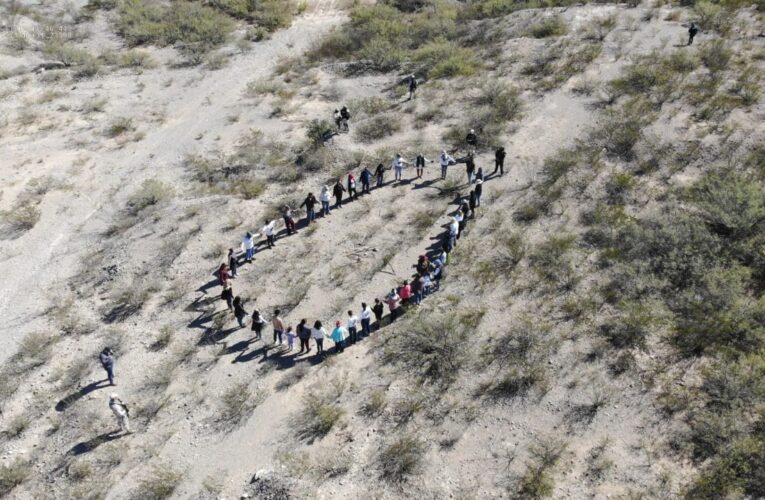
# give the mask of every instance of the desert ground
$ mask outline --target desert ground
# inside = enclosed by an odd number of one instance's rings
[[[4,1],[0,45],[0,276],[0,329],[0,496],[19,499],[302,498],[765,498],[765,258],[762,227],[765,216],[765,106],[761,100],[765,46],[761,4],[693,2],[598,3],[422,0],[390,3],[100,0]],[[253,263],[240,262],[231,286],[249,314],[257,309],[269,321],[278,308],[287,326],[320,320],[327,330],[412,278],[419,255],[439,256],[453,216],[475,185],[468,183],[464,163],[451,165],[442,181],[438,159],[442,149],[464,158],[470,128],[479,136],[475,162],[484,174],[482,199],[450,253],[440,288],[390,322],[387,306],[380,327],[339,353],[326,338],[326,354],[302,353],[272,339],[270,322],[260,340],[227,309],[215,272],[248,231],[258,235]],[[385,184],[309,223],[301,204],[306,195],[354,174],[385,165]],[[409,164],[397,182],[390,167],[396,153],[428,158],[422,179]],[[113,392],[129,407],[132,433],[121,432],[108,403]],[[108,345],[114,351],[116,387],[109,387],[97,355]],[[349,132],[337,132],[332,113],[345,104],[350,109]],[[279,214],[284,205],[291,207],[299,231],[289,236]],[[273,218],[277,228],[275,247],[267,248],[261,228]],[[494,175],[495,148],[506,148],[505,175]],[[419,81],[414,99],[406,92],[410,73]],[[690,23],[700,30],[689,46]]]

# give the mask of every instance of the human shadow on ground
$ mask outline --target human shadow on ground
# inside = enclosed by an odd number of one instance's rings
[[[66,410],[82,398],[87,395],[98,389],[104,388],[109,386],[108,379],[104,379],[87,385],[81,388],[77,391],[67,396],[58,402],[55,406],[55,410],[58,412],[62,412]]]
[[[101,445],[105,443],[119,439],[125,435],[118,433],[121,431],[112,431],[101,435],[100,435],[92,439],[78,443],[71,448],[67,453],[67,455],[76,456],[91,452]]]

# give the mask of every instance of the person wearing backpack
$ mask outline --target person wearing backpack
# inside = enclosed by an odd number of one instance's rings
[[[418,83],[416,79],[414,74],[411,74],[408,79],[409,96],[409,100],[411,100],[415,97],[415,93],[418,86]]]
[[[110,347],[106,346],[99,355],[99,359],[102,366],[106,372],[108,381],[110,386],[115,386],[114,379],[114,354]]]
[[[347,184],[347,189],[349,196],[349,201],[353,201],[354,199],[358,199],[358,196],[356,186],[356,182],[355,178],[352,173],[348,175]]]
[[[129,410],[126,404],[121,401],[117,393],[112,393],[109,398],[109,407],[113,413],[117,421],[121,431],[127,434],[132,433],[129,421]]]

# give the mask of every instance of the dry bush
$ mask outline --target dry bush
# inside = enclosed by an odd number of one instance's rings
[[[530,450],[530,460],[526,467],[526,471],[519,479],[517,483],[517,493],[520,498],[527,499],[548,497],[552,494],[554,487],[554,482],[552,477],[553,469],[560,460],[566,448],[566,443],[556,439],[540,439]]]
[[[41,212],[36,201],[29,199],[18,202],[12,209],[4,211],[0,211],[0,238],[15,238],[32,229],[36,225],[40,218]]]
[[[173,339],[175,334],[174,328],[170,325],[165,325],[160,328],[157,336],[151,346],[151,349],[156,350],[160,350],[164,349],[169,346]]]
[[[305,364],[299,364],[299,365],[289,368],[276,385],[275,388],[279,391],[286,390],[302,380],[308,375],[309,367]]]
[[[174,189],[171,185],[156,179],[147,179],[142,184],[140,188],[129,197],[127,204],[128,213],[133,216],[137,216],[146,208],[160,204],[173,198],[175,193]]]
[[[148,475],[140,479],[137,487],[132,494],[132,498],[136,500],[162,500],[171,497],[182,478],[182,474],[166,465],[156,465],[151,470]]]
[[[314,393],[307,394],[303,399],[303,408],[294,419],[298,434],[301,439],[311,440],[323,437],[329,433],[339,423],[345,412],[338,404],[334,403],[335,395],[328,392],[322,394]]]
[[[360,410],[361,414],[373,418],[381,416],[387,407],[387,403],[385,391],[381,390],[374,390],[369,395],[369,397]]]
[[[103,314],[103,320],[108,323],[120,322],[138,313],[157,291],[160,291],[154,283],[134,283],[115,290],[111,295],[111,303],[105,310]]]
[[[556,36],[561,36],[567,33],[568,27],[564,19],[559,15],[551,15],[540,21],[531,25],[528,31],[529,35],[535,38],[544,38]]]
[[[380,470],[380,477],[386,481],[396,484],[400,484],[419,471],[423,464],[424,455],[426,451],[426,444],[418,438],[404,435],[395,439],[381,450],[378,456],[378,462]]]
[[[30,464],[19,459],[17,459],[7,464],[0,465],[0,495],[4,496],[10,494],[15,487],[21,484],[25,481],[32,471],[32,468]]]
[[[434,227],[434,225],[442,215],[441,211],[437,209],[420,209],[411,216],[410,222],[410,226],[414,229],[417,236],[422,238],[430,230]]]
[[[221,397],[221,404],[220,419],[223,424],[229,427],[233,427],[241,423],[265,398],[268,395],[262,391],[253,391],[249,389],[249,384],[245,382],[240,382],[226,390]]]
[[[362,121],[355,125],[354,135],[357,140],[364,143],[370,143],[389,136],[397,132],[401,129],[401,123],[398,115],[387,113],[380,115],[376,115]]]
[[[20,437],[23,432],[28,429],[31,423],[30,418],[26,415],[17,415],[9,420],[6,425],[4,433],[7,436],[11,438],[16,438]]]

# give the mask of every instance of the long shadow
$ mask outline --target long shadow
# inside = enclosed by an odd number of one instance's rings
[[[416,190],[430,187],[434,184],[439,180],[441,180],[440,177],[436,179],[424,180],[420,183],[414,185],[413,190]]]
[[[55,410],[58,412],[62,412],[66,410],[82,398],[98,389],[108,387],[108,379],[95,382],[81,388],[77,391],[67,396],[58,402],[55,406]]]
[[[197,344],[199,346],[211,345],[219,342],[240,329],[241,328],[237,326],[230,328],[213,332],[211,332],[209,328],[207,330],[200,339]]]
[[[213,278],[213,279],[198,288],[197,291],[198,291],[204,294],[207,294],[207,290],[214,287],[219,285],[220,283],[219,279],[217,278]]]
[[[71,448],[67,453],[67,455],[76,456],[91,452],[101,445],[105,443],[119,439],[126,434],[119,434],[118,431],[113,431],[108,433],[102,434],[90,440],[78,443]]]

